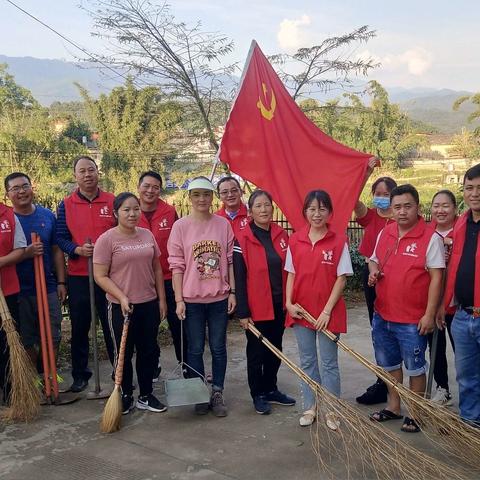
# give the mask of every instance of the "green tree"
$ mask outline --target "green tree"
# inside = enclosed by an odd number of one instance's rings
[[[473,111],[468,117],[468,122],[472,122],[477,119],[480,119],[480,92],[472,95],[463,96],[459,98],[454,102],[453,107],[453,111],[458,111],[462,104],[469,101],[476,106],[476,110]],[[480,137],[480,127],[478,127],[474,130],[474,134],[478,137]]]
[[[8,64],[0,64],[0,113],[10,108],[35,108],[39,106],[38,102],[33,97],[30,91],[16,83],[13,76],[8,73]]]
[[[461,133],[453,136],[452,141],[453,146],[450,150],[450,152],[456,155],[460,156],[466,160],[467,167],[470,167],[472,165],[472,161],[480,157],[480,144],[478,139],[475,134],[463,127]]]

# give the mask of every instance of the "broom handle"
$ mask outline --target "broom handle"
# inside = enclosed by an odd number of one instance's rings
[[[49,308],[45,274],[43,256],[38,257],[40,283],[41,287],[43,308],[44,308],[44,318],[49,360],[50,364],[50,369],[51,379],[55,401],[58,401],[59,397],[59,390],[57,376],[55,352],[53,343],[51,325],[51,320]],[[37,233],[37,241],[41,240]]]
[[[42,297],[42,293],[40,281],[40,274],[39,257],[35,255],[33,259],[34,265],[35,281],[38,316],[39,320],[39,325],[41,344],[41,351],[44,374],[45,394],[48,399],[51,395],[50,369],[47,345]],[[36,243],[38,241],[36,232],[32,232],[31,237],[32,243]]]
[[[130,319],[128,314],[124,316],[124,320],[120,345],[119,353],[117,359],[117,364],[115,370],[115,386],[121,386],[123,378],[124,356],[125,355],[126,343],[128,334],[128,330]]]

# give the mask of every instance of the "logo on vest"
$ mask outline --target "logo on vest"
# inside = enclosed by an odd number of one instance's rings
[[[328,251],[322,250],[323,258],[325,259],[321,262],[329,265],[333,265],[333,250],[326,250]]]
[[[103,218],[107,217],[107,218],[111,217],[111,214],[109,209],[108,206],[102,206],[100,210],[100,217],[104,217]]]
[[[0,223],[0,231],[3,233],[7,233],[11,232],[11,227],[10,222],[6,219]]]
[[[402,254],[406,256],[410,256],[416,258],[418,258],[418,254],[415,253],[417,246],[416,242],[414,242],[406,246],[405,250]]]
[[[163,218],[159,223],[158,225],[160,230],[164,230],[169,229],[168,220],[167,218]]]
[[[282,250],[283,251],[287,249],[287,244],[284,238],[281,238],[280,243],[279,242],[280,247]]]
[[[240,229],[244,229],[248,223],[248,219],[246,217],[242,219],[239,224]]]

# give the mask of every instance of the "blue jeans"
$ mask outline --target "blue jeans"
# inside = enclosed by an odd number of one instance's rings
[[[301,368],[310,378],[326,388],[329,392],[338,397],[340,396],[340,375],[338,365],[338,348],[336,343],[332,341],[321,332],[295,324],[293,328],[296,336],[299,352]],[[305,410],[315,407],[315,397],[313,391],[306,383],[302,381],[301,386],[303,398],[303,405]],[[318,343],[318,354],[317,351],[317,341]],[[318,360],[320,357],[320,367]]]
[[[405,366],[405,371],[408,376],[419,376],[425,374],[427,366],[425,358],[425,353],[427,345],[427,336],[418,334],[417,324],[409,324],[396,322],[386,321],[375,311],[373,318],[372,327],[372,336],[376,361],[378,365],[388,371],[394,371],[402,368],[402,360]]]
[[[187,336],[188,348],[187,363],[191,367],[190,376],[192,377],[205,376],[203,357],[207,325],[208,327],[208,340],[212,358],[212,390],[222,391],[224,387],[224,382],[227,363],[226,334],[228,320],[227,309],[227,299],[210,303],[186,303],[186,317],[184,324]]]
[[[480,318],[475,318],[463,310],[459,309],[455,314],[451,329],[455,344],[455,363],[457,376],[457,380],[459,387],[459,400],[460,414],[463,419],[480,425]]]

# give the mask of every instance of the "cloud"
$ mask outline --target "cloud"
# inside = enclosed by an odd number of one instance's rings
[[[280,47],[285,50],[295,50],[308,44],[309,33],[303,28],[311,24],[311,18],[305,14],[299,18],[295,19],[283,19],[279,26],[279,29],[277,35],[277,39]]]
[[[365,50],[358,54],[357,57],[365,60],[372,57],[374,61],[382,63],[380,69],[396,72],[406,70],[408,74],[418,77],[422,76],[429,70],[432,65],[433,59],[433,55],[425,49],[421,47],[415,46],[399,54],[388,53],[383,56],[376,55],[367,50]]]

